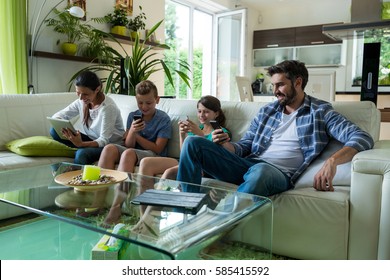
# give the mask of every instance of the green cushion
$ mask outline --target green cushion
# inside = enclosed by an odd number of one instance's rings
[[[77,149],[69,147],[49,137],[45,136],[33,136],[25,138],[14,140],[7,143],[5,145],[7,149],[17,154],[24,156],[55,156],[74,157]]]

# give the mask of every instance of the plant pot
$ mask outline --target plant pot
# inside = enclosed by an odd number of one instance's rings
[[[125,36],[126,36],[126,32],[127,30],[125,26],[113,26],[111,29],[111,33],[120,35]]]
[[[130,36],[132,40],[136,40],[136,39],[137,33],[139,38],[140,38],[140,32],[135,31],[131,31],[130,34]]]
[[[66,42],[62,44],[62,48],[63,54],[75,56],[73,55],[76,55],[77,51],[77,44],[73,43],[70,43]]]

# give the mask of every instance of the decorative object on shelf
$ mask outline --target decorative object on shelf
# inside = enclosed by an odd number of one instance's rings
[[[256,80],[251,84],[253,93],[255,94],[259,93],[263,93],[264,73],[260,73],[256,75]]]
[[[129,19],[128,19],[126,10],[122,8],[118,5],[116,5],[113,12],[108,14],[102,18],[95,18],[94,20],[100,23],[107,23],[111,24],[111,31],[112,33],[124,36],[126,35],[126,27],[128,23]]]
[[[29,32],[31,36],[31,39],[29,43],[30,50],[29,63],[29,67],[28,71],[29,77],[28,92],[31,94],[35,93],[33,82],[33,73],[34,55],[36,48],[38,40],[42,31],[42,27],[46,20],[53,10],[55,10],[64,0],[59,1],[54,7],[50,9],[48,13],[41,20],[41,14],[44,7],[47,1],[48,0],[43,0],[37,11],[37,3],[35,3],[32,19],[29,25]],[[82,18],[86,15],[82,8],[76,6],[72,6],[65,10],[61,13],[69,13],[72,17]]]
[[[130,35],[133,40],[136,38],[137,33],[138,33],[138,37],[140,37],[140,30],[144,30],[145,28],[145,20],[147,19],[145,14],[142,10],[142,6],[139,6],[140,12],[140,14],[133,18],[130,18],[128,22],[127,27],[130,31]]]
[[[116,0],[116,6],[120,6],[121,8],[126,10],[127,11],[127,15],[131,16],[133,12],[133,0]]]
[[[81,71],[89,70],[95,72],[101,71],[105,73],[109,72],[107,78],[101,80],[105,83],[104,93],[118,93],[131,95],[135,95],[135,86],[140,82],[149,78],[151,74],[163,70],[168,79],[170,84],[175,87],[173,79],[173,72],[177,74],[180,79],[190,88],[190,79],[187,73],[191,71],[186,61],[179,59],[175,65],[179,65],[184,71],[178,69],[170,70],[167,65],[169,63],[165,59],[155,58],[160,54],[155,50],[158,48],[169,49],[168,45],[157,43],[150,45],[146,43],[150,37],[157,29],[163,21],[162,19],[149,30],[144,41],[137,36],[132,43],[131,55],[127,54],[126,50],[118,40],[110,34],[105,35],[117,43],[125,54],[124,56],[117,51],[113,50],[114,57],[112,61],[106,62],[96,65],[91,65],[84,68],[75,73],[69,81],[70,86]]]
[[[69,13],[62,11],[58,10],[54,7],[53,12],[57,15],[53,18],[45,19],[46,26],[53,27],[53,30],[59,33],[66,35],[67,39],[62,45],[62,49],[64,54],[71,55],[75,55],[77,52],[77,41],[82,37],[85,32],[87,27],[80,23],[80,17],[76,17]],[[81,12],[79,16],[83,17],[85,12]],[[76,8],[76,6],[73,7]]]
[[[154,33],[152,34],[150,34],[148,41],[149,42],[156,43],[157,41],[156,34]],[[149,33],[149,30],[145,30],[145,34]]]

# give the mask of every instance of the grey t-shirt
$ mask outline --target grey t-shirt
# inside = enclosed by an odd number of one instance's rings
[[[167,113],[161,110],[157,109],[153,117],[149,122],[145,122],[145,128],[139,132],[141,136],[148,140],[152,142],[156,142],[157,138],[162,138],[171,139],[172,133],[172,127],[170,118]],[[127,121],[127,129],[130,128],[133,120],[133,116],[136,114],[140,115],[141,114],[140,110],[136,110],[136,111],[129,113]],[[167,156],[167,145],[163,151],[158,156]],[[135,147],[137,149],[144,149],[137,143]]]

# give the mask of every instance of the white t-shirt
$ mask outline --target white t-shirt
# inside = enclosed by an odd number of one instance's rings
[[[82,133],[86,134],[90,138],[98,143],[99,147],[103,147],[110,143],[123,144],[123,139],[124,129],[123,122],[120,111],[116,104],[109,96],[105,96],[105,99],[98,108],[88,110],[91,118],[89,123],[89,127],[82,123]],[[79,115],[81,123],[84,117],[83,104],[83,100],[77,99],[65,108],[62,110],[54,114],[53,117],[70,120]]]
[[[260,158],[278,167],[288,175],[292,175],[303,162],[304,158],[299,144],[296,126],[296,117],[298,110],[288,115],[283,113],[282,116],[282,120],[278,128],[274,132],[273,136],[271,140],[271,145],[265,150]]]

